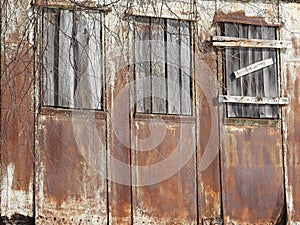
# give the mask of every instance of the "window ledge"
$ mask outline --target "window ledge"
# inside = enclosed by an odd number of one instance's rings
[[[107,113],[103,111],[98,110],[86,109],[80,109],[62,108],[58,108],[46,106],[42,106],[40,110],[40,115],[51,116],[60,116],[73,117],[71,116],[80,117],[94,118],[101,119],[106,119],[107,115]]]
[[[281,125],[281,121],[280,119],[266,118],[230,118],[226,117],[228,118],[224,118],[224,125],[244,126],[261,126],[280,127]]]
[[[177,123],[181,122],[186,123],[192,123],[196,122],[196,118],[194,116],[188,115],[174,115],[156,114],[151,114],[137,113],[134,115],[134,119],[137,121],[142,121],[157,120],[161,120],[165,122],[172,122]]]

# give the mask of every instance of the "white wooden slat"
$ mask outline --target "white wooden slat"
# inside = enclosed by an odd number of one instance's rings
[[[284,105],[289,104],[289,99],[287,98],[275,98],[261,97],[243,96],[234,96],[224,95],[220,95],[218,99],[219,103],[229,103],[248,104],[253,104],[272,105]]]
[[[259,70],[274,64],[272,57],[267,59],[263,60],[252,64],[248,66],[233,72],[236,78],[238,78],[247,75],[251,73]]]
[[[279,48],[277,49],[286,48],[291,48],[291,41],[273,40],[254,39],[240,38],[224,36],[212,36],[213,46],[226,47],[244,47],[263,48]]]
[[[74,72],[74,68],[73,49],[71,39],[72,39],[73,19],[73,12],[66,10],[62,10],[60,14],[60,19],[59,42],[59,60],[58,83],[58,105],[63,107],[67,107],[74,108],[74,83],[75,77]]]

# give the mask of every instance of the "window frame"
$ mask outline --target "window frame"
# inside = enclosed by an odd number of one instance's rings
[[[168,120],[173,118],[190,117],[194,117],[195,113],[195,101],[194,70],[194,42],[193,21],[191,20],[170,18],[164,17],[159,17],[135,15],[131,17],[133,24],[133,32],[132,39],[134,44],[133,48],[134,53],[133,62],[134,60],[133,75],[133,79],[135,86],[133,96],[134,102],[137,102],[138,97],[137,96],[137,87],[136,79],[137,81],[136,64],[136,36],[137,20],[155,20],[160,22],[163,21],[163,26],[167,25],[168,21],[180,23],[181,22],[188,23],[189,37],[189,70],[189,86],[190,112],[186,114],[182,113],[182,108],[180,105],[180,113],[168,113],[168,100],[165,101],[166,107],[166,112],[153,112],[153,108],[152,95],[151,98],[151,112],[143,112],[138,110],[137,104],[135,104],[134,109],[134,113],[138,119],[145,118],[152,118],[159,115],[162,119],[166,119]],[[166,58],[168,54],[166,49],[167,47],[166,35],[167,31],[167,27],[163,28],[164,38],[165,46],[164,44],[165,52],[164,52]],[[168,77],[169,75],[167,69],[165,69],[164,76],[168,82]],[[180,84],[180,95],[184,90]],[[164,63],[166,67],[168,63],[165,58]],[[183,73],[179,75],[181,80],[183,76]],[[148,26],[150,27],[152,24],[149,22]],[[166,98],[168,98],[168,93],[166,93]],[[167,90],[168,84],[165,84]],[[150,74],[151,77],[156,75]],[[181,70],[182,66],[178,69]],[[182,100],[180,97],[180,101]],[[151,36],[151,34],[148,35]],[[182,102],[179,103],[182,104]]]
[[[282,88],[282,77],[280,65],[280,50],[284,48],[289,48],[291,42],[287,41],[282,41],[278,39],[279,35],[279,30],[280,26],[277,24],[270,24],[262,23],[264,24],[257,23],[254,24],[238,21],[239,22],[223,20],[218,20],[218,29],[217,33],[223,36],[212,36],[212,44],[219,49],[218,60],[219,69],[218,72],[222,82],[222,87],[219,94],[218,99],[219,104],[225,104],[225,116],[226,120],[244,120],[242,121],[251,120],[265,121],[272,120],[277,120],[281,118],[281,106],[289,104],[289,98],[281,97],[283,93]],[[228,95],[226,89],[227,85],[226,81],[227,77],[226,70],[226,64],[225,49],[228,48],[234,48],[238,49],[245,48],[252,50],[256,48],[267,49],[276,49],[276,63],[274,62],[277,75],[277,97],[264,97],[241,96],[232,96]],[[275,29],[275,33],[276,35],[274,40],[267,40],[263,38],[259,39],[243,38],[238,38],[231,36],[226,36],[221,29],[226,23],[231,23],[237,25],[253,26],[262,27],[271,27]],[[259,107],[262,105],[267,106],[274,105],[278,106],[278,111],[276,116],[268,117],[233,116],[229,116],[228,105],[231,104],[240,104],[245,105],[250,105]],[[261,66],[261,70],[262,69],[267,67]],[[252,64],[256,64],[251,62],[250,67]],[[250,74],[249,72],[246,76]]]
[[[48,5],[36,5],[37,16],[38,14],[36,33],[36,38],[38,41],[38,52],[37,57],[38,63],[37,67],[39,71],[37,81],[39,85],[38,93],[39,97],[39,112],[46,113],[49,109],[52,115],[54,110],[58,112],[60,111],[65,112],[67,116],[69,110],[82,111],[86,111],[105,112],[106,108],[106,99],[105,95],[106,91],[106,80],[104,64],[105,32],[104,34],[105,22],[105,14],[108,10],[103,8],[91,7],[83,7]],[[43,50],[44,52],[44,38],[46,34],[43,27],[44,26],[45,16],[49,11],[60,13],[63,11],[70,11],[72,14],[72,36],[69,41],[74,42],[76,36],[73,33],[74,26],[77,26],[78,24],[75,25],[73,16],[77,13],[83,12],[90,18],[95,14],[99,15],[100,21],[100,25],[99,38],[100,36],[99,45],[100,49],[99,54],[97,57],[101,58],[99,66],[101,72],[100,79],[101,85],[99,93],[101,93],[100,100],[100,108],[92,107],[84,107],[76,105],[72,106],[63,106],[59,104],[45,104],[44,99],[45,96],[44,91],[44,59]],[[75,62],[75,58],[73,55],[73,65]],[[74,73],[79,73],[74,69],[73,67]],[[76,80],[76,74],[73,74],[75,78]],[[73,98],[75,99],[75,94],[73,94]],[[59,35],[59,33],[55,33],[55,35]],[[76,87],[73,88],[76,90]]]

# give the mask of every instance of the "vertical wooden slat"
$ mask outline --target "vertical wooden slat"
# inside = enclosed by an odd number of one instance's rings
[[[226,72],[226,76],[227,94],[230,95],[239,95],[237,94],[240,93],[241,86],[240,88],[240,80],[234,79],[232,75],[233,71],[238,70],[239,68],[239,63],[240,53],[238,49],[226,48],[225,51]],[[224,26],[224,32],[225,36],[239,37],[238,36],[238,27],[234,24],[229,23],[225,23]],[[237,105],[233,104],[228,104],[227,109],[228,117],[236,117],[240,116],[239,108],[241,108]]]
[[[180,25],[180,35],[181,39],[180,48],[180,59],[181,79],[182,83],[181,90],[181,114],[184,115],[191,115],[191,62],[191,45],[190,40],[191,42],[190,29],[190,24],[187,22],[182,22],[181,20]]]
[[[101,89],[102,83],[101,76],[102,78],[101,49],[101,19],[99,13],[87,13],[80,11],[75,12],[74,36],[75,40],[74,47],[74,54],[76,81],[75,100],[76,104],[75,107],[78,108],[101,109]]]
[[[180,107],[181,109],[180,102],[180,88],[179,65],[179,22],[171,20],[168,20],[167,23],[167,78],[168,82],[167,80],[168,86],[167,84],[168,94],[168,114],[180,114]]]
[[[244,90],[242,94],[244,96],[254,96],[256,92],[255,85],[256,87],[255,75],[251,74],[249,74],[241,79],[243,79],[243,90]],[[255,57],[254,50],[250,48],[245,48],[244,51],[245,51],[245,55],[244,55],[246,62],[244,66],[240,66],[243,68],[255,62]],[[254,107],[252,104],[242,105],[243,111],[242,117],[248,117],[252,118],[254,115]],[[243,28],[245,31],[245,33],[239,37],[246,38],[250,38],[255,30],[256,29],[251,26],[243,25]]]
[[[149,43],[150,35],[150,20],[147,18],[144,19],[138,18],[136,19],[135,34],[135,57],[136,61],[135,65],[136,85],[136,93],[138,101],[137,104],[137,112],[146,113],[151,113],[151,90],[150,57],[150,41]]]
[[[48,9],[50,10],[45,11],[42,25],[43,27],[43,42],[42,46],[43,68],[42,86],[43,94],[43,105],[54,106],[55,104],[55,100],[57,96],[57,79],[55,79],[57,75],[57,64],[58,62],[56,56],[58,49],[58,37],[56,33],[57,32],[57,28],[59,16],[57,10],[52,10]]]
[[[242,95],[247,96],[257,96],[258,92],[257,93],[258,89],[259,72],[255,72],[251,74],[249,74],[243,78],[247,80],[247,91]],[[243,105],[244,111],[243,117],[254,118],[258,118],[259,116],[259,107],[262,107],[252,104],[246,104],[248,105]],[[247,50],[248,53],[247,58],[248,63],[246,65],[250,65],[257,62],[261,60],[261,56],[259,56],[259,49],[249,48]],[[247,31],[247,36],[244,37],[247,38],[255,38],[257,34],[259,31],[257,30],[257,26],[248,25],[244,25],[244,26]]]
[[[249,75],[238,79],[237,80],[237,88],[239,89],[236,94],[239,96],[244,96],[251,95],[251,84]],[[235,59],[240,62],[239,63],[239,69],[245,67],[249,65],[249,49],[245,48],[239,48],[240,53],[239,54],[239,59]],[[238,36],[241,38],[247,38],[248,36],[247,26],[241,24],[239,25],[238,26]],[[243,117],[247,116],[249,110],[250,111],[252,110],[248,108],[252,106],[242,105],[237,105],[238,108],[240,116]]]
[[[274,64],[271,66],[263,69],[264,85],[265,96],[268,97],[277,97],[278,95],[278,90],[277,71],[276,67],[277,63],[276,50],[266,49],[264,50],[263,51],[263,57],[266,58],[273,58]],[[276,38],[275,28],[262,27],[262,34],[264,39],[268,39],[275,40]],[[270,118],[277,118],[278,116],[278,106],[265,106],[265,109],[266,113],[265,117]]]
[[[74,36],[73,48],[74,52],[74,62],[75,76],[74,103],[76,108],[87,107],[90,102],[90,93],[86,92],[88,85],[88,81],[87,77],[88,77],[87,71],[89,51],[88,47],[89,37],[88,22],[85,17],[84,12],[79,11],[75,11],[74,14],[73,34]]]
[[[253,81],[256,85],[255,86],[257,87],[252,87],[256,89],[255,90],[256,95],[254,96],[263,97],[264,97],[264,93],[263,76],[263,71],[261,70],[259,70],[255,72],[254,71],[253,76],[254,76]],[[260,26],[250,26],[250,28],[252,31],[250,37],[253,38],[258,39],[262,39],[262,31]],[[253,105],[253,110],[256,112],[255,115],[257,118],[264,118],[265,116],[265,107],[256,105]],[[253,63],[258,62],[264,59],[263,57],[262,50],[262,49],[252,49],[254,59]]]
[[[164,37],[164,33],[165,27],[164,20],[155,19],[151,19],[151,58],[152,92],[152,113],[166,113],[166,87],[165,66],[165,62],[166,58],[165,53]]]
[[[89,70],[92,93],[92,99],[91,108],[96,109],[102,109],[103,105],[102,102],[103,80],[103,69],[102,46],[102,17],[100,13],[93,13],[91,18],[90,16],[90,28],[91,30],[89,44],[89,59],[90,61],[88,69]]]
[[[60,19],[59,42],[59,60],[58,83],[58,102],[59,106],[66,107],[74,107],[74,97],[73,99],[74,91],[74,71],[73,50],[72,43],[71,38],[72,40],[73,18],[73,12],[66,10],[62,10],[60,14]]]

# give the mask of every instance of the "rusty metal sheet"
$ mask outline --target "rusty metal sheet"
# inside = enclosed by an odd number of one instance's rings
[[[284,25],[280,23],[271,23],[266,21],[264,17],[256,16],[246,16],[245,11],[238,11],[229,13],[225,13],[221,11],[217,13],[216,13],[214,18],[215,22],[226,22],[237,23],[254,25],[269,26],[276,26],[278,27]]]
[[[112,123],[115,119],[120,117],[120,113],[122,113],[125,108],[122,106],[128,107],[129,103],[129,93],[126,87],[128,87],[127,73],[126,58],[124,63],[124,56],[115,53],[111,55],[113,58],[113,68],[109,67],[112,71],[107,75],[107,95],[106,93],[108,116],[108,133],[107,137],[108,145],[108,156],[107,160],[108,176],[109,181],[108,183],[109,215],[109,224],[131,224],[132,220],[131,187],[131,173],[130,164],[131,160],[130,155],[130,132],[122,132],[123,128],[125,127],[130,128],[129,120],[130,116],[129,113],[122,117],[121,124]],[[125,102],[118,102],[119,97],[125,94]],[[118,130],[122,131],[118,132]]]
[[[287,142],[286,146],[287,150],[287,194],[289,218],[291,222],[296,222],[300,221],[300,216],[298,212],[300,212],[300,193],[298,188],[299,186],[299,169],[300,161],[299,154],[300,156],[299,149],[300,141],[299,137],[300,117],[293,109],[299,109],[300,105],[299,97],[300,95],[299,88],[300,90],[300,81],[298,75],[300,72],[300,62],[298,63],[292,63],[287,66],[287,78],[288,80],[286,89],[291,100],[290,105],[286,109],[286,119],[287,127],[284,132],[287,132]]]
[[[23,37],[25,28],[23,27],[16,29],[17,22],[15,16],[10,14],[13,10],[20,10],[19,19],[28,24],[28,18],[23,15],[26,8],[26,4],[10,9],[6,8],[13,2],[1,2],[1,63],[1,157],[1,189],[1,205],[0,209],[2,220],[9,220],[13,221],[17,218],[23,218],[33,221],[33,197],[34,173],[33,169],[34,155],[34,106],[33,102],[34,78],[33,70],[34,66],[33,61],[33,50],[31,45]],[[18,0],[16,3],[20,4]]]
[[[281,215],[285,213],[283,166],[282,151],[282,144],[281,129],[280,123],[276,126],[270,126],[260,125],[247,127],[243,126],[225,125],[224,132],[223,148],[221,153],[222,177],[222,196],[224,223],[245,224],[277,224],[281,218]]]
[[[292,41],[293,45],[293,48],[281,53],[282,67],[282,72],[284,92],[290,99],[290,104],[283,108],[283,115],[284,125],[283,129],[284,141],[284,154],[286,158],[285,163],[286,194],[287,214],[288,223],[292,224],[295,223],[299,223],[300,219],[300,202],[299,181],[299,147],[300,143],[299,138],[299,134],[300,118],[297,112],[299,108],[299,92],[300,84],[299,80],[300,66],[300,57],[299,44],[300,36],[299,34],[300,30],[298,21],[300,10],[300,3],[289,3],[283,0],[280,4],[280,14],[285,23],[284,29],[281,30],[280,35],[280,39]]]
[[[106,125],[105,116],[101,119],[79,115],[65,115],[64,110],[56,110],[56,115],[47,116],[47,110],[44,110],[44,114],[39,116],[38,133],[38,160],[36,164],[37,173],[36,204],[37,224],[62,224],[66,223],[73,224],[85,223],[98,224],[106,224],[108,215],[107,208],[107,184],[105,174],[101,172],[106,170]],[[101,146],[94,140],[96,136],[100,138],[103,145]],[[64,111],[60,113],[57,113],[59,111]]]
[[[221,194],[220,179],[219,142],[220,144],[219,135],[219,118],[218,106],[213,103],[214,99],[218,92],[217,87],[217,79],[216,75],[217,67],[216,55],[211,52],[211,47],[206,47],[204,51],[202,51],[207,53],[196,52],[196,58],[198,61],[195,66],[195,84],[197,91],[196,103],[197,109],[197,114],[199,119],[198,123],[197,136],[198,147],[197,152],[198,182],[198,200],[199,220],[206,224],[215,224],[212,222],[221,220]],[[214,153],[208,157],[205,155],[212,153]]]
[[[195,157],[195,123],[193,117],[191,122],[185,121],[173,122],[171,118],[167,118],[162,122],[152,122],[149,124],[150,119],[145,115],[146,118],[140,118],[134,122],[133,133],[138,137],[134,144],[132,155],[132,163],[133,167],[132,171],[133,189],[132,197],[133,205],[133,224],[191,224],[197,224],[196,178]],[[162,135],[153,141],[149,140],[156,135]]]

